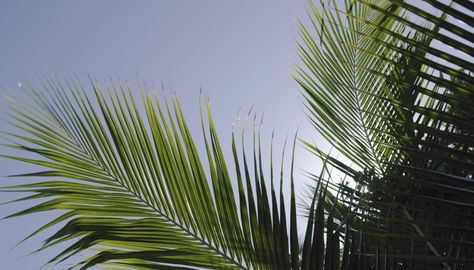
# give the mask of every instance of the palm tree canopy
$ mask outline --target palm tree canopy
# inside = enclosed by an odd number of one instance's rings
[[[454,1],[450,6],[435,0],[419,1],[437,12],[431,13],[408,1],[395,0],[381,1],[358,0],[346,2],[345,8],[339,9],[335,0],[331,7],[320,9],[313,2],[309,8],[312,27],[300,25],[302,40],[298,50],[304,65],[298,67],[295,77],[302,87],[310,119],[318,131],[341,153],[355,165],[346,164],[325,154],[308,142],[307,147],[317,154],[326,158],[330,163],[356,182],[356,187],[339,185],[340,204],[339,227],[346,229],[344,243],[348,245],[347,258],[342,260],[342,270],[355,264],[365,269],[394,269],[398,264],[406,269],[453,269],[473,264],[473,208],[474,133],[473,108],[474,94],[473,35],[471,30],[474,6],[466,1]],[[359,254],[371,254],[365,260]],[[448,50],[448,45],[457,48]]]

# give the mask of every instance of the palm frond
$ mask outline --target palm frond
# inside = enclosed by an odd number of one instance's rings
[[[272,184],[270,197],[265,183],[260,148],[254,139],[254,162],[254,177],[251,176],[242,138],[242,151],[238,150],[234,134],[232,144],[238,189],[235,197],[230,173],[212,119],[209,102],[205,104],[207,117],[201,110],[202,130],[207,160],[203,160],[187,125],[179,101],[174,97],[169,101],[143,91],[141,102],[136,101],[128,84],[112,81],[106,91],[98,82],[91,82],[95,95],[89,95],[81,83],[57,80],[47,80],[42,87],[27,87],[31,101],[11,103],[11,122],[22,132],[6,134],[11,143],[3,145],[23,151],[26,155],[2,156],[20,161],[45,167],[43,171],[19,175],[36,179],[30,183],[4,187],[3,190],[33,193],[16,201],[42,199],[39,204],[9,216],[13,217],[53,210],[63,210],[62,214],[33,233],[35,235],[58,224],[63,227],[46,239],[43,249],[70,240],[75,241],[49,262],[60,263],[82,251],[89,251],[91,255],[71,268],[86,269],[96,265],[107,268],[122,269],[264,269],[287,268],[298,253],[293,244],[288,250],[288,240],[296,241],[294,233],[296,213],[293,188],[290,215],[292,234],[288,236],[283,192],[281,187],[279,196]],[[279,197],[281,208],[276,204]]]
[[[472,26],[472,5],[463,2],[463,9],[434,0],[423,1],[440,13],[426,11],[408,1],[397,0],[383,1],[356,0],[346,2],[346,9],[342,12],[333,0],[333,7],[320,10],[312,2],[309,12],[313,25],[312,29],[301,26],[302,43],[299,52],[305,67],[298,67],[296,79],[302,85],[310,118],[317,129],[334,147],[356,165],[356,169],[328,156],[312,145],[306,144],[316,154],[327,159],[330,164],[355,180],[361,190],[341,185],[341,201],[351,209],[351,220],[342,223],[348,230],[344,237],[356,244],[356,248],[342,253],[356,251],[357,260],[343,259],[342,269],[359,264],[366,268],[391,269],[441,269],[459,269],[473,265],[474,239],[472,219],[474,203],[470,194],[473,187],[474,158],[473,107],[474,94],[473,35],[468,26]],[[465,23],[454,23],[454,19]],[[451,46],[457,49],[446,49]]]

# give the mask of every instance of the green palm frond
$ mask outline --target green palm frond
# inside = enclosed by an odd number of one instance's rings
[[[439,15],[402,0],[376,1],[346,1],[345,11],[340,10],[334,0],[332,7],[319,10],[313,2],[310,6],[309,13],[313,24],[311,29],[301,25],[302,43],[298,49],[305,67],[298,67],[296,78],[303,88],[310,119],[321,134],[341,153],[356,165],[355,169],[334,158],[329,157],[308,142],[307,147],[318,155],[326,158],[330,164],[355,180],[357,188],[341,185],[341,209],[349,207],[351,219],[339,221],[348,233],[344,234],[345,242],[357,243],[356,248],[342,251],[360,257],[356,260],[344,260],[341,270],[356,264],[366,269],[396,269],[397,265],[405,269],[462,269],[473,265],[474,246],[473,219],[474,202],[472,198],[474,165],[474,95],[473,34],[466,25],[472,26],[474,7],[463,0],[461,8],[434,0],[423,1],[438,10]],[[454,19],[463,23],[453,23]],[[450,46],[457,49],[446,49]]]
[[[374,98],[374,96],[383,96],[387,98],[394,94],[390,89],[389,85],[385,84],[385,76],[393,70],[393,66],[387,64],[387,59],[396,59],[398,54],[382,43],[372,42],[371,38],[376,38],[390,44],[397,44],[398,40],[362,22],[356,18],[366,18],[374,23],[390,29],[397,33],[403,33],[406,27],[392,20],[388,20],[383,14],[376,14],[369,9],[361,5],[353,5],[346,7],[353,16],[345,16],[346,20],[342,18],[340,12],[333,12],[328,8],[319,10],[317,6],[311,2],[309,12],[315,34],[313,36],[309,29],[300,24],[300,29],[303,43],[298,47],[301,58],[307,68],[298,67],[296,79],[303,87],[310,116],[318,131],[331,141],[338,142],[333,145],[360,168],[372,167],[380,174],[384,172],[387,163],[397,156],[398,151],[381,144],[374,143],[373,137],[379,135],[378,139],[395,143],[396,139],[385,134],[381,134],[376,130],[385,130],[392,127],[388,120],[383,117],[387,114],[397,114],[397,109],[384,98]],[[383,2],[382,8],[396,14],[401,13],[400,9]],[[338,9],[336,2],[334,2],[334,9]],[[379,72],[372,72],[375,68]]]
[[[287,227],[287,216],[281,187],[279,194],[275,191],[272,174],[270,195],[265,183],[260,150],[254,133],[254,174],[253,178],[245,153],[242,133],[242,151],[238,150],[234,135],[232,143],[238,189],[235,197],[230,173],[211,116],[209,102],[206,102],[207,116],[201,115],[207,160],[203,160],[188,128],[180,104],[176,98],[169,102],[142,91],[142,102],[136,101],[128,84],[112,82],[106,92],[97,81],[90,84],[95,88],[94,96],[88,95],[80,83],[48,80],[42,88],[28,87],[31,102],[14,102],[10,106],[14,114],[9,115],[11,122],[20,132],[7,134],[11,143],[4,145],[30,154],[5,157],[45,167],[43,171],[21,175],[35,178],[34,182],[3,188],[3,190],[33,193],[19,200],[43,199],[41,203],[9,216],[13,217],[53,210],[63,210],[62,214],[34,232],[32,236],[58,224],[62,227],[47,239],[42,249],[70,240],[75,241],[49,262],[60,263],[78,253],[89,250],[91,255],[73,267],[83,269],[96,265],[109,269],[187,269],[191,268],[230,269],[289,269],[290,264],[298,265],[298,249],[293,179],[289,231]]]

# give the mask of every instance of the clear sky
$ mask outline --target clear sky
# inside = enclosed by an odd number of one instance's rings
[[[319,142],[304,114],[297,86],[290,75],[293,65],[297,35],[294,20],[305,16],[304,0],[242,0],[236,1],[224,0],[144,0],[140,1],[110,0],[89,0],[75,1],[53,0],[31,1],[19,0],[0,0],[0,91],[5,94],[18,94],[18,81],[23,78],[55,74],[68,78],[93,76],[99,79],[110,78],[128,80],[133,84],[137,78],[159,84],[163,83],[166,91],[176,93],[182,103],[191,126],[195,126],[194,133],[199,135],[198,124],[198,99],[201,86],[204,94],[210,97],[216,123],[225,148],[230,152],[230,138],[232,123],[240,111],[241,117],[252,107],[259,113],[265,113],[262,138],[269,138],[273,127],[276,133],[276,145],[280,146],[288,132],[293,132],[298,128],[302,138]],[[51,230],[11,250],[18,241],[50,219],[53,214],[41,214],[8,220],[0,220],[0,269],[38,269],[59,250],[53,249],[38,254],[23,257],[38,247]],[[35,169],[9,160],[0,159],[1,185],[14,183],[20,179],[6,179],[5,175],[28,172]],[[308,169],[317,165],[300,149],[298,156],[298,167]],[[0,217],[28,206],[32,202],[12,205],[0,206]],[[12,194],[0,193],[0,202],[15,198]],[[9,130],[8,126],[0,121],[0,130]],[[59,266],[45,269],[61,269]],[[268,150],[268,144],[263,147]]]

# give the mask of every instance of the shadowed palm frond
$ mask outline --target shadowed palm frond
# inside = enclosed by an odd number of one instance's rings
[[[339,185],[340,210],[350,208],[351,219],[339,218],[338,222],[346,232],[343,237],[350,259],[342,260],[341,270],[356,266],[366,269],[460,269],[473,266],[474,245],[473,220],[474,201],[472,197],[474,164],[474,80],[472,18],[473,6],[464,1],[458,5],[448,5],[436,0],[423,0],[429,11],[407,1],[396,0],[382,1],[357,0],[347,1],[344,10],[338,8],[335,0],[331,6],[320,9],[312,2],[308,11],[313,24],[311,29],[301,25],[302,43],[298,50],[305,67],[298,67],[296,78],[303,88],[309,116],[316,128],[337,150],[354,163],[355,167],[349,166],[339,160],[327,156],[311,144],[306,144],[309,149],[328,160],[330,164],[355,180],[356,188],[346,185]]]

